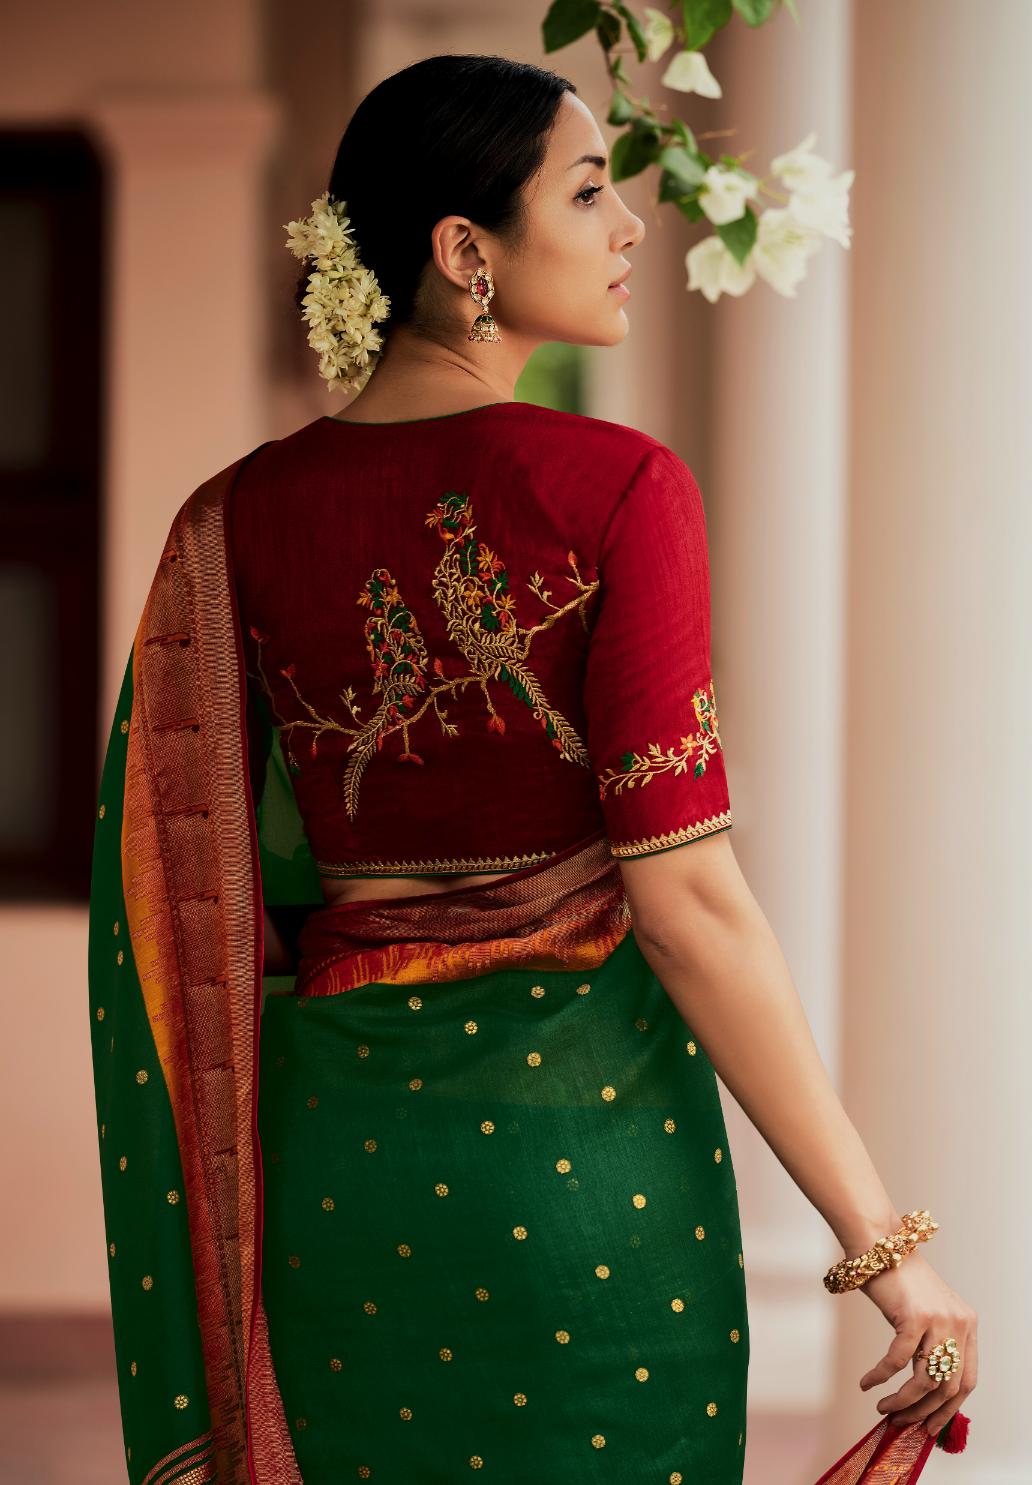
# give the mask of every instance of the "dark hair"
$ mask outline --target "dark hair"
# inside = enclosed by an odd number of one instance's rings
[[[435,223],[450,212],[468,216],[480,226],[518,244],[526,223],[522,190],[541,165],[564,91],[577,92],[572,82],[539,66],[494,55],[441,54],[417,61],[380,82],[358,104],[340,140],[328,188],[332,198],[344,201],[358,258],[376,276],[381,292],[391,299],[390,315],[381,333],[387,334],[392,324],[411,320],[420,277],[431,253],[429,234]],[[305,261],[294,298],[299,310],[313,263]]]

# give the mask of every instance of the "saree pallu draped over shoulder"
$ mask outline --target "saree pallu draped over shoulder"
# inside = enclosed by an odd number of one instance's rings
[[[255,814],[248,784],[245,687],[223,523],[224,497],[246,459],[240,459],[198,488],[176,515],[146,600],[124,677],[102,775],[94,847],[89,944],[91,1028],[116,1359],[129,1478],[147,1483],[301,1482],[271,1362],[260,1290],[261,1159],[256,1134],[256,1058],[262,987],[263,909]]]
[[[638,950],[618,865],[602,833],[498,881],[438,894],[326,907],[269,717],[249,694],[225,524],[226,497],[250,454],[201,485],[177,512],[145,602],[116,707],[99,790],[90,903],[90,1015],[106,1240],[126,1465],[132,1485],[304,1485],[328,1479],[371,1476],[412,1485],[456,1479],[476,1467],[499,1485],[529,1477],[553,1483],[650,1478],[739,1485],[742,1469],[748,1336],[736,1192],[712,1066]],[[933,1446],[919,1424],[897,1431],[885,1419],[821,1479],[835,1485],[910,1485]],[[399,1096],[420,1098],[423,1140],[383,1155],[392,1181],[357,1201],[373,1139],[351,1157],[339,1140],[369,1117],[395,1120]],[[263,1006],[264,909],[281,903],[309,911],[298,974]],[[310,1359],[310,1340],[338,1300],[351,1352]],[[389,1427],[386,1393],[407,1361],[426,1384],[421,1414],[391,1398]],[[334,1246],[324,1268],[278,1263],[279,1246],[291,1240]],[[330,1233],[322,1172],[345,1181],[351,1222]],[[459,1185],[423,1188],[420,1151],[448,1157]],[[420,1242],[379,1248],[379,1224],[409,1211]],[[350,1273],[399,1300],[358,1336],[376,1305],[346,1289]],[[385,1468],[373,1470],[361,1428],[380,1413]],[[461,1452],[444,1410],[463,1401],[457,1417],[487,1438]],[[463,1256],[478,1276],[452,1311],[451,1267]],[[432,1079],[396,1083],[405,1061],[433,1051]],[[260,1129],[272,1134],[275,1179],[267,1209]],[[447,1460],[423,1449],[412,1430],[421,1421],[448,1452]],[[299,1070],[324,1090],[301,1113]],[[401,1315],[402,1283],[426,1305]],[[350,1411],[326,1385],[351,1380]],[[441,1317],[463,1352],[436,1344]],[[509,1382],[508,1395],[486,1395],[494,1373]],[[263,1294],[263,1247],[277,1258]],[[437,1262],[433,1283],[415,1277],[429,1258]],[[509,1166],[488,1165],[508,1139]],[[270,1085],[259,1110],[259,1065]],[[493,1102],[506,1123],[483,1118]]]

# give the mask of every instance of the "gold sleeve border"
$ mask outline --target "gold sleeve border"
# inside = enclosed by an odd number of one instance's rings
[[[647,854],[670,847],[729,828],[732,823],[731,810],[726,810],[696,823],[673,831],[628,842],[610,842],[611,855],[618,858]]]

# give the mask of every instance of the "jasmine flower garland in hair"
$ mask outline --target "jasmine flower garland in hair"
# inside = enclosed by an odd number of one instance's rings
[[[383,345],[383,337],[373,326],[389,316],[390,300],[380,292],[375,275],[360,262],[348,226],[350,219],[345,213],[345,201],[331,199],[328,190],[313,202],[311,216],[286,224],[288,249],[299,259],[312,258],[316,268],[310,273],[302,313],[309,326],[308,343],[319,355],[319,373],[326,379],[327,387],[360,391],[370,376]]]

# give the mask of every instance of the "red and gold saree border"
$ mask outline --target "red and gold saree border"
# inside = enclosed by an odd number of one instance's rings
[[[918,1420],[901,1429],[884,1417],[817,1481],[815,1485],[910,1485],[918,1479],[935,1445],[935,1441],[928,1433],[923,1422]]]
[[[631,929],[630,911],[619,868],[611,855],[605,835],[600,833],[501,879],[432,893],[354,900],[311,912],[299,937],[300,962],[294,988],[299,995],[329,996],[374,983],[429,983],[476,977],[500,968],[552,971],[584,971],[599,968]]]
[[[260,1026],[263,910],[254,806],[248,781],[245,677],[224,523],[226,497],[249,454],[200,486],[177,513],[146,600],[134,642],[132,715],[128,739],[122,836],[122,874],[129,930],[149,1019],[171,1102],[184,1174],[204,1362],[219,1482],[234,1485],[300,1485],[301,1480],[271,1360],[261,1293],[262,1174],[257,1125],[257,1051]]]

